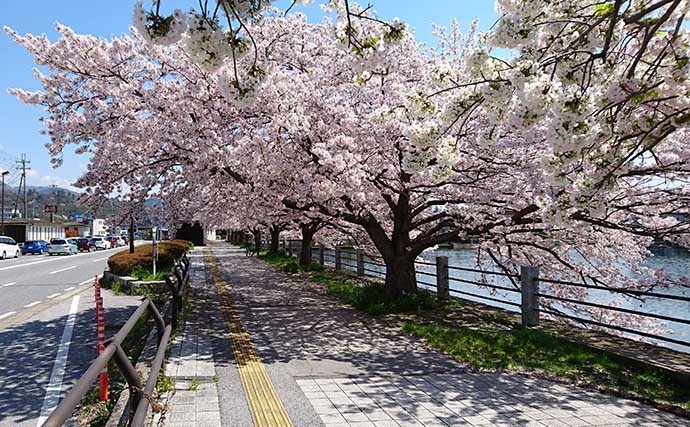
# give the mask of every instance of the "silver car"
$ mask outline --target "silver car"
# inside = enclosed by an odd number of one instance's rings
[[[51,240],[48,249],[49,255],[59,255],[64,254],[69,255],[78,253],[78,248],[76,244],[72,239],[62,238],[55,238]]]

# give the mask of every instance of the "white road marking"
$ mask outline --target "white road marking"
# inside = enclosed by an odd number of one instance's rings
[[[94,262],[98,262],[109,258],[107,257],[103,257],[105,258],[101,258],[94,260],[92,261]]]
[[[72,290],[76,288],[73,286],[71,287],[69,287],[63,290],[65,291],[63,292],[67,292]]]
[[[8,317],[16,313],[17,312],[11,311],[13,312],[10,312],[0,315],[0,320]]]
[[[69,270],[76,268],[76,266],[73,266],[69,267],[61,269],[51,272],[47,273],[53,275],[54,274]]]
[[[35,301],[33,302],[28,304],[23,307],[28,308],[29,308],[39,304],[41,302],[39,301]]]
[[[25,267],[38,264],[63,260],[64,262],[64,258],[57,256],[59,257],[53,258],[45,259],[38,261],[23,263],[5,267],[0,267],[0,271],[3,271],[18,268]],[[72,259],[76,257],[95,255],[95,253],[81,253],[79,254],[71,255],[69,259]],[[117,248],[115,249],[110,249],[105,251],[113,251],[121,248]]]
[[[12,282],[4,284],[0,287],[8,287],[16,284],[16,282]]]
[[[68,357],[71,340],[76,318],[76,314],[80,297],[78,295],[73,297],[72,302],[55,360],[39,417],[36,426],[40,427],[57,406],[61,394],[63,378],[66,364]]]
[[[56,293],[52,294],[46,297],[47,299],[51,299],[56,297],[60,295],[60,293]]]

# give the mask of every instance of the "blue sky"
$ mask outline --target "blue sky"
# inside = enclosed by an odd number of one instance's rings
[[[65,152],[63,166],[55,169],[50,165],[48,152],[44,146],[48,141],[47,137],[39,134],[41,109],[22,104],[7,93],[7,88],[14,87],[36,90],[40,88],[32,73],[34,64],[31,56],[3,32],[0,36],[0,57],[4,58],[0,75],[0,170],[13,169],[7,181],[15,186],[19,180],[19,173],[14,169],[16,161],[24,152],[31,161],[31,169],[28,180],[29,185],[56,185],[67,187],[85,170],[89,158]],[[131,13],[134,0],[101,1],[73,0],[66,1],[44,0],[33,0],[30,7],[26,2],[3,2],[0,26],[9,26],[21,33],[46,34],[53,39],[57,36],[53,28],[55,21],[68,25],[79,33],[87,33],[105,37],[126,33],[131,23]],[[433,44],[431,24],[448,25],[452,18],[456,18],[464,29],[477,17],[483,30],[490,27],[498,17],[494,10],[494,0],[370,0],[382,18],[389,19],[396,17],[407,23],[414,29],[417,40]],[[185,9],[198,2],[192,0],[163,0],[163,8],[172,10],[177,7]],[[319,0],[315,0],[313,5],[305,8],[295,6],[294,10],[304,11],[314,21],[320,20]],[[279,0],[276,5],[283,8],[291,3],[287,0]],[[148,6],[150,0],[145,0],[144,4]]]

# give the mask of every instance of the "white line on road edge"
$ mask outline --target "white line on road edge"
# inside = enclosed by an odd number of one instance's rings
[[[52,294],[46,297],[47,299],[51,299],[56,297],[60,295],[60,293],[56,293]]]
[[[16,282],[12,282],[4,284],[0,287],[8,287],[16,284]]]
[[[57,256],[59,257],[46,259],[38,261],[31,262],[18,264],[6,267],[1,267],[0,270],[1,271],[24,267],[30,266],[32,265],[55,261],[64,260],[61,256]],[[94,251],[89,253],[82,253],[69,256],[69,259],[73,259],[78,257],[94,255]],[[106,252],[115,250],[120,248],[105,250]]]
[[[47,273],[53,275],[54,274],[65,271],[70,270],[76,268],[76,266],[72,266],[70,267],[69,267],[61,269],[51,272]]]
[[[11,311],[13,312],[10,312],[0,315],[0,319],[3,319],[12,315],[16,313],[17,312]]]
[[[65,367],[68,358],[69,350],[77,312],[80,295],[73,296],[72,302],[55,360],[39,417],[36,426],[40,427],[57,406],[60,397]]]
[[[67,292],[72,290],[76,288],[73,286],[71,287],[69,287],[63,290],[65,291],[63,292]]]
[[[28,308],[29,308],[39,304],[41,302],[39,301],[35,301],[33,302],[28,304],[23,307]]]
[[[98,262],[109,258],[107,257],[103,257],[105,258],[99,258],[92,261],[93,262]]]

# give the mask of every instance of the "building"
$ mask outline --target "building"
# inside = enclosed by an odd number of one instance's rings
[[[65,237],[65,225],[61,223],[52,223],[35,220],[17,219],[10,219],[5,221],[4,228],[4,232],[0,229],[0,234],[11,237],[20,244],[28,240],[43,240],[48,241],[53,238],[60,237]]]
[[[89,236],[91,232],[91,226],[82,222],[67,222],[63,224],[64,226],[65,237],[82,237]]]
[[[90,236],[103,236],[107,235],[107,229],[106,224],[104,219],[94,218],[90,223]]]
[[[21,217],[21,213],[17,211],[11,206],[4,206],[4,210],[2,213],[5,219],[10,219],[16,216],[17,217]]]

